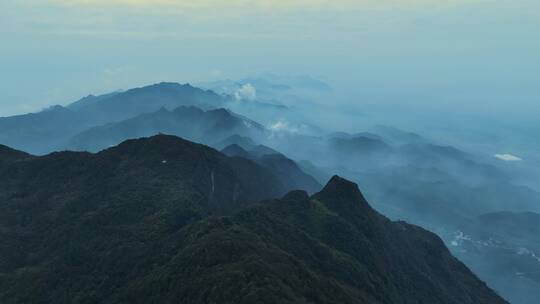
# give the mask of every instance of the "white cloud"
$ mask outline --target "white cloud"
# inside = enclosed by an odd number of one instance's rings
[[[495,154],[494,157],[501,160],[506,161],[522,161],[523,159],[517,156],[510,154]]]
[[[257,98],[256,89],[254,86],[249,83],[242,85],[234,94],[235,99],[238,100],[245,100],[252,101],[256,99]]]
[[[270,125],[269,128],[271,131],[278,132],[283,132],[298,133],[299,131],[300,130],[296,127],[290,124],[288,121],[284,120],[280,120]]]

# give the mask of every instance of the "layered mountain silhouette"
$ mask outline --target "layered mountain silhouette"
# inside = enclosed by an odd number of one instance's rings
[[[37,113],[0,118],[0,143],[17,149],[36,154],[44,154],[66,148],[66,144],[71,137],[87,129],[109,123],[122,121],[143,114],[157,111],[161,108],[173,109],[182,106],[197,106],[204,109],[220,107],[226,102],[225,98],[212,92],[196,88],[188,84],[183,85],[175,83],[161,83],[153,85],[100,96],[88,96],[66,107],[56,106]]]
[[[400,129],[394,127],[383,125],[377,125],[369,129],[369,131],[382,137],[386,140],[393,144],[401,145],[408,144],[412,144],[427,143],[430,141],[419,134],[412,132],[404,131]]]
[[[152,113],[143,114],[123,121],[89,129],[78,134],[71,139],[68,145],[69,149],[95,152],[111,146],[116,145],[125,140],[155,135],[161,133],[179,136],[195,142],[210,144],[221,142],[232,136],[241,136],[251,138],[259,138],[265,135],[265,127],[247,118],[240,116],[222,108],[205,111],[197,107],[191,106],[182,106],[170,111],[164,108]]]
[[[69,137],[75,135],[78,131],[90,126],[86,118],[77,114],[70,110],[60,106],[56,106],[37,113],[0,118],[0,144],[6,145],[12,147],[29,152],[38,154],[51,152],[55,149],[63,145]]]
[[[143,113],[153,112],[163,107],[170,109],[182,106],[186,106],[197,105],[201,107],[215,107],[225,104],[223,97],[213,92],[200,89],[187,84],[169,83],[164,82],[140,88],[132,89],[121,93],[113,94],[103,97],[87,98],[79,101],[68,107],[77,112],[81,112],[90,117],[99,124],[124,120]]]
[[[171,136],[158,135],[150,138],[131,140],[96,154],[84,152],[63,152],[37,157],[2,147],[0,157],[9,156],[0,166],[0,235],[3,241],[0,247],[0,302],[5,303],[218,303],[480,303],[506,303],[452,256],[438,237],[420,228],[401,222],[392,222],[374,211],[365,200],[355,184],[334,176],[322,191],[310,197],[304,191],[293,191],[279,199],[272,199],[285,193],[288,187],[262,166],[241,157],[228,157],[210,148]],[[257,205],[252,203],[270,197]]]
[[[261,145],[253,146],[247,150],[235,143],[224,148],[221,152],[226,155],[240,157],[252,160],[271,171],[275,175],[286,184],[290,185],[296,189],[302,189],[310,193],[313,193],[320,190],[322,186],[317,181],[315,178],[305,173],[296,162],[288,158],[284,155],[270,148]]]
[[[437,232],[447,243],[452,251],[492,286],[514,302],[519,299],[515,282],[525,277],[508,276],[524,260],[518,257],[513,265],[500,263],[499,253],[516,251],[517,245],[507,239],[511,251],[474,251],[451,245],[453,231],[466,231],[462,223],[476,222],[478,217],[487,213],[540,211],[540,194],[511,180],[512,171],[484,157],[466,152],[414,133],[387,126],[376,126],[357,133],[334,132],[328,134],[313,121],[305,122],[302,114],[312,106],[312,102],[287,98],[295,89],[278,81],[258,81],[251,79],[245,83],[235,83],[230,94],[221,95],[187,85],[164,83],[97,96],[90,95],[65,107],[54,106],[38,113],[0,118],[0,166],[4,167],[0,198],[10,204],[16,201],[31,208],[12,211],[5,209],[4,221],[27,221],[41,214],[62,218],[66,213],[58,214],[51,210],[70,200],[103,202],[104,206],[116,202],[143,214],[126,201],[132,198],[144,211],[147,205],[139,202],[156,197],[155,201],[174,201],[174,207],[164,212],[165,222],[175,218],[180,228],[210,216],[230,215],[262,199],[278,197],[293,189],[301,189],[315,194],[335,173],[362,184],[363,192],[376,209],[394,220],[405,220]],[[214,153],[238,179],[219,180],[213,166],[189,167],[190,162],[206,163],[179,152],[178,157],[185,159],[185,167],[174,167],[178,163],[156,152],[158,167],[142,167],[130,158],[124,162],[124,152],[154,139],[133,140],[115,147],[125,140],[157,135],[171,134],[216,148],[220,153],[206,147],[192,144],[193,154]],[[15,234],[3,233],[10,230],[0,229],[0,236],[10,244],[6,259],[17,259],[32,251],[24,248],[27,222],[23,222]],[[249,99],[234,95],[237,90],[249,84],[257,89]],[[158,168],[179,171],[168,180],[171,186],[157,186],[164,181]],[[484,271],[494,265],[504,265],[507,271],[494,274]],[[67,152],[55,153],[41,157],[18,151],[40,155],[65,150],[100,152],[96,154]],[[521,293],[532,294],[536,284],[521,284]],[[160,136],[158,142],[176,146],[174,137]],[[39,229],[47,230],[51,222],[41,219]],[[121,169],[112,169],[113,162],[125,164]],[[283,104],[271,97],[284,96]],[[78,193],[65,191],[77,188],[82,189]],[[108,158],[113,154],[117,156],[115,162]],[[180,203],[178,197],[189,197]],[[266,127],[246,117],[254,118]],[[306,90],[318,91],[305,85]],[[90,193],[90,188],[101,189]],[[101,212],[101,207],[91,212]],[[69,172],[59,179],[61,173]]]
[[[391,130],[389,139],[383,135],[378,135],[374,133],[360,133],[356,134],[338,133],[331,134],[327,141],[328,149],[333,152],[334,159],[330,159],[329,164],[335,166],[346,166],[350,165],[365,170],[370,170],[374,168],[379,171],[381,167],[399,167],[408,166],[425,169],[437,168],[453,176],[457,179],[467,180],[472,186],[487,180],[493,182],[505,181],[509,179],[506,174],[492,165],[484,163],[477,157],[451,146],[438,145],[414,133],[410,133],[387,127],[380,127],[376,130]]]

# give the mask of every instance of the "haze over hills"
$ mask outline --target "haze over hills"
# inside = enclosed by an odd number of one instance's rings
[[[0,298],[3,303],[124,303],[173,302],[181,299],[184,303],[245,303],[262,302],[297,303],[302,302],[325,303],[389,303],[429,302],[434,303],[506,303],[449,253],[438,237],[418,227],[400,222],[391,222],[370,207],[355,184],[336,176],[318,193],[310,197],[303,191],[293,191],[279,200],[269,200],[253,205],[258,200],[282,195],[289,187],[263,167],[240,157],[228,157],[210,148],[171,136],[159,135],[154,137],[129,141],[95,154],[84,152],[61,152],[39,157],[2,148],[2,155],[10,155],[6,162],[0,164],[0,176],[4,182],[0,186],[0,233],[4,242],[0,248]]]
[[[0,304],[189,303],[195,304],[256,303],[460,304],[464,303],[539,304],[540,295],[540,97],[540,38],[540,1],[319,0],[201,0],[42,0],[0,1],[0,180]]]
[[[188,85],[161,83],[132,90],[84,98],[66,107],[56,106],[38,113],[0,119],[0,143],[36,154],[45,154],[59,150],[100,152],[95,154],[69,152],[55,153],[40,158],[4,147],[1,162],[30,180],[27,184],[12,180],[9,184],[16,184],[30,192],[45,185],[52,187],[44,177],[32,185],[31,167],[19,170],[14,164],[32,159],[37,164],[46,164],[45,159],[62,159],[49,172],[91,173],[94,167],[102,168],[96,161],[124,147],[138,146],[143,142],[158,146],[172,137],[160,135],[161,140],[131,141],[110,149],[126,140],[162,134],[174,135],[216,148],[229,157],[222,161],[247,185],[243,186],[251,196],[240,199],[234,185],[227,182],[228,188],[215,199],[223,204],[194,207],[189,203],[189,221],[201,219],[210,214],[228,214],[260,200],[282,196],[287,190],[302,189],[312,194],[317,192],[335,173],[361,184],[364,193],[375,209],[394,220],[405,220],[436,232],[455,254],[502,295],[519,304],[534,304],[512,290],[522,277],[510,272],[487,272],[482,269],[496,269],[501,262],[497,255],[485,254],[479,259],[474,251],[462,251],[463,247],[452,245],[457,233],[462,232],[464,224],[486,214],[502,212],[540,212],[540,193],[518,183],[514,170],[482,155],[452,146],[442,140],[390,126],[377,125],[350,133],[321,127],[306,121],[303,113],[310,103],[306,100],[288,99],[294,105],[285,107],[268,100],[238,98],[232,94],[221,95]],[[171,180],[172,193],[158,193],[154,186],[161,181],[153,167],[146,168],[146,162],[127,163],[118,173],[123,182],[150,183],[152,192],[143,193],[140,202],[157,195],[168,202],[185,193],[177,194],[176,184]],[[206,200],[212,179],[212,171],[204,168],[181,167],[174,177],[181,180],[188,176],[189,186],[198,188],[197,203]],[[118,191],[124,191],[116,179],[98,174],[74,180],[75,185],[91,185],[99,179],[105,180],[98,186],[116,192],[105,184],[110,183],[119,187]],[[510,245],[507,269],[521,268],[522,260],[518,245]],[[35,199],[63,201],[62,186],[58,193],[51,191],[36,195]],[[168,216],[183,218],[184,206],[165,211]],[[524,294],[539,287],[534,280],[521,286]],[[170,156],[175,159],[185,157],[185,164],[200,158],[180,154]],[[163,168],[171,168],[169,157],[155,161]],[[83,201],[88,194],[64,193],[65,198],[81,195]],[[126,189],[126,197],[137,194],[140,190]],[[130,170],[128,166],[143,166],[144,171]],[[507,244],[519,244],[510,236],[506,236]],[[273,89],[298,93],[292,87]],[[208,147],[197,146],[198,151],[211,151]],[[36,206],[36,215],[47,211]],[[259,121],[246,113],[264,119]],[[122,161],[124,157],[118,156],[115,161]],[[168,142],[174,147],[174,140]]]
[[[265,136],[266,129],[261,125],[253,121],[230,112],[222,108],[205,111],[197,107],[192,106],[188,107],[182,106],[170,111],[164,108],[152,113],[142,114],[133,118],[115,123],[110,123],[106,125],[89,129],[78,134],[71,138],[67,146],[72,149],[95,152],[129,139],[150,136],[160,133],[175,135],[194,141],[210,145],[224,140],[233,135],[244,136],[252,138],[260,138]]]
[[[82,99],[66,107],[55,106],[40,112],[31,114],[0,118],[0,143],[32,153],[39,154],[45,154],[65,147],[71,137],[87,129],[109,123],[121,121],[138,115],[157,111],[161,108],[173,109],[182,106],[196,105],[207,108],[221,106],[225,103],[225,98],[212,92],[192,87],[188,84],[183,85],[175,83],[160,83],[154,85],[129,90],[124,92],[108,94],[101,96],[90,96]]]
[[[197,105],[200,107],[215,107],[224,104],[226,100],[221,96],[211,91],[206,91],[187,84],[170,83],[162,82],[162,83],[129,90],[121,93],[109,95],[105,97],[98,97],[87,100],[83,102],[79,101],[76,105],[77,112],[81,112],[91,117],[97,121],[97,125],[113,121],[120,121],[142,113],[149,113],[163,107],[168,108],[174,108],[181,106]]]
[[[540,213],[524,212],[520,213],[514,212],[498,212],[483,215],[463,223],[460,228],[452,237],[450,245],[457,256],[471,266],[474,272],[491,281],[494,288],[506,290],[509,298],[515,303],[529,303],[532,299],[540,297],[540,235],[539,231]]]

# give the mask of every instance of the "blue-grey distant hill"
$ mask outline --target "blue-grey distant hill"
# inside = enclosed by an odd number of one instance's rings
[[[55,106],[37,113],[0,118],[0,143],[9,146],[25,151],[37,154],[43,154],[64,148],[68,140],[73,136],[87,129],[109,123],[122,121],[146,113],[156,112],[161,108],[173,109],[182,106],[190,106],[194,105],[206,109],[220,107],[227,101],[224,97],[213,92],[196,88],[188,84],[166,83],[160,83],[154,85],[133,89],[123,92],[113,93],[100,96],[88,96],[66,107]]]
[[[116,145],[125,140],[155,135],[160,133],[180,136],[189,140],[210,145],[223,141],[232,136],[240,136],[257,139],[265,136],[265,128],[260,124],[222,108],[214,109],[206,111],[194,106],[181,106],[172,110],[162,108],[158,111],[139,115],[129,119],[92,128],[79,133],[70,139],[67,148],[71,150],[90,151],[98,151],[108,147]]]

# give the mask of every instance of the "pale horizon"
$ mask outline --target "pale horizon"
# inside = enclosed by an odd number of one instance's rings
[[[441,1],[434,4],[430,1],[204,1],[194,3],[186,1],[56,1],[3,1],[0,5],[0,39],[6,42],[0,50],[0,116],[33,112],[55,104],[67,104],[89,94],[98,94],[165,81],[194,83],[222,79],[238,79],[267,72],[287,75],[304,74],[313,76],[327,82],[343,96],[356,96],[353,106],[361,107],[363,102],[397,102],[438,108],[480,112],[486,111],[526,116],[538,112],[540,52],[540,41],[535,37],[540,29],[540,3],[533,1]]]

